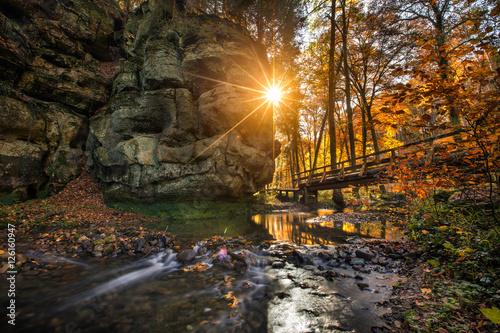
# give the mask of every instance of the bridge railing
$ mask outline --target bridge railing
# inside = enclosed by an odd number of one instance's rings
[[[364,177],[371,172],[378,171],[385,168],[394,161],[397,157],[401,158],[405,157],[410,152],[410,148],[429,143],[433,146],[437,140],[458,135],[462,131],[455,131],[415,142],[410,143],[397,147],[358,157],[354,160],[345,160],[333,165],[328,165],[309,170],[306,170],[292,175],[292,185],[294,189],[304,185],[316,184],[334,180],[343,181],[347,175],[352,175],[356,174],[360,177]],[[418,150],[421,155],[428,155],[432,159],[434,154],[434,149],[429,151],[423,150]]]

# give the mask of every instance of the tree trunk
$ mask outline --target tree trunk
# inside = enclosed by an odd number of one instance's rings
[[[346,11],[346,1],[344,0],[341,2],[342,6],[342,49],[344,60],[345,91],[346,101],[346,109],[348,120],[348,128],[350,155],[351,160],[350,165],[356,165],[355,138],[353,122],[353,112],[351,104],[351,94],[350,77],[350,73],[348,63],[348,56],[347,58],[348,50],[347,46],[348,44],[347,36],[348,37],[349,24]]]
[[[328,95],[328,108],[327,110],[329,126],[330,146],[330,150],[331,162],[332,168],[336,166],[337,160],[337,142],[335,124],[335,120],[334,116],[336,83],[335,74],[335,58],[335,33],[336,31],[335,26],[336,4],[336,0],[332,0],[331,11],[331,32],[330,41],[329,58]]]
[[[338,208],[344,208],[346,205],[341,189],[335,189],[333,190],[332,199],[333,201]]]

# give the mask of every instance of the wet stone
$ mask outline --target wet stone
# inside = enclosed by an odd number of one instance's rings
[[[192,249],[187,249],[183,250],[177,254],[177,259],[180,261],[190,261],[194,259],[196,255],[196,252]]]
[[[137,251],[141,251],[142,249],[142,248],[146,242],[146,239],[142,238],[135,244],[135,248]]]
[[[274,261],[272,264],[272,268],[279,269],[283,268],[284,267],[284,263],[281,261]]]
[[[285,297],[289,297],[291,296],[287,293],[283,292],[280,292],[276,293],[276,296],[281,299],[284,299]]]
[[[358,282],[357,285],[358,286],[360,290],[364,290],[368,289],[369,285],[365,283]]]
[[[357,271],[362,273],[369,274],[371,273],[371,269],[369,267],[357,266],[353,266],[353,269]]]
[[[353,258],[350,263],[352,263],[350,264],[354,266],[357,265],[363,265],[365,264],[365,260],[361,258]]]
[[[332,271],[328,271],[324,272],[323,276],[328,280],[333,281],[334,279],[339,277],[340,276],[339,273]]]
[[[367,249],[359,249],[355,251],[357,257],[363,259],[367,261],[369,261],[375,257],[377,255],[371,251]]]
[[[28,261],[28,257],[26,255],[22,254],[17,254],[16,257],[17,261],[21,264],[23,264],[27,262]]]
[[[224,267],[228,269],[234,269],[234,267],[233,262],[232,264],[229,258],[225,258],[220,264]]]
[[[40,266],[37,264],[33,262],[26,262],[21,266],[21,270],[26,271],[30,271],[36,269],[38,269]]]
[[[197,255],[201,256],[205,255],[208,251],[208,249],[206,247],[202,246],[203,247],[199,247],[197,251]]]

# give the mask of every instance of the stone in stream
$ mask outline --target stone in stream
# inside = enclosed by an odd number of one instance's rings
[[[177,254],[177,260],[182,261],[190,261],[194,259],[196,255],[196,252],[192,249],[185,249],[183,250]]]
[[[363,260],[369,261],[375,257],[376,255],[375,253],[367,249],[357,249],[355,252],[357,257],[360,258],[365,259]]]
[[[337,278],[339,277],[339,273],[332,271],[326,271],[323,275],[327,280],[334,281],[336,277]]]
[[[27,262],[28,261],[28,257],[26,255],[22,254],[17,254],[16,257],[18,263],[23,264]]]
[[[366,289],[370,286],[368,284],[359,282],[358,281],[357,286],[358,286],[360,290],[368,290]]]
[[[202,256],[206,254],[207,254],[208,250],[205,246],[200,246],[197,251],[197,255]]]
[[[146,239],[142,238],[136,243],[135,247],[137,251],[141,251],[142,249],[142,248],[146,242]]]
[[[272,264],[272,268],[279,269],[284,268],[284,263],[281,261],[274,261]]]
[[[21,270],[23,271],[27,271],[31,270],[38,269],[40,266],[34,262],[26,262],[21,266]]]
[[[361,258],[353,258],[352,260],[351,258],[350,264],[354,266],[359,265],[363,265],[365,264],[365,260]]]

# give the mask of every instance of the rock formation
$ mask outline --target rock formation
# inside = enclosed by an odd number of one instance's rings
[[[106,2],[35,0],[1,0],[0,6],[0,198],[3,203],[48,195],[53,186],[64,184],[80,174],[85,156],[86,141],[88,134],[88,116],[107,102],[112,81],[100,74],[99,69],[103,63],[111,60],[109,47],[115,30],[120,28],[122,20],[121,11]]]
[[[80,173],[85,150],[88,158],[87,169],[103,183],[108,200],[166,201],[191,199],[240,198],[250,195],[272,180],[273,166],[273,134],[272,113],[259,99],[267,67],[265,51],[238,26],[219,17],[191,15],[178,9],[175,13],[168,1],[154,1],[144,4],[129,16],[125,28],[122,12],[106,1],[5,0],[0,5],[0,111],[2,119],[0,126],[0,197],[16,197],[22,199],[42,195],[49,185],[66,183]]]

